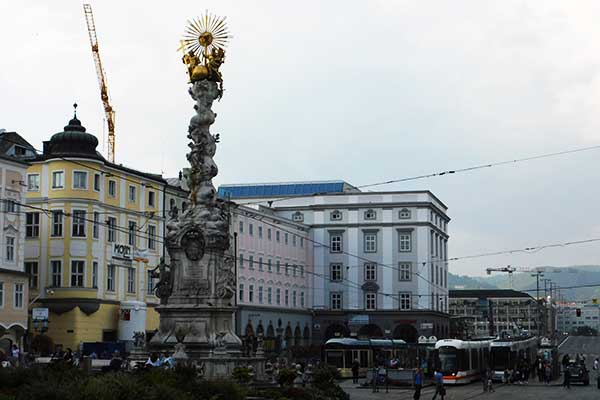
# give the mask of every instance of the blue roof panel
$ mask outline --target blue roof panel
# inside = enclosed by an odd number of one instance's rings
[[[309,195],[325,193],[340,193],[344,191],[344,181],[336,181],[334,182],[316,182],[296,183],[274,184],[240,185],[232,185],[220,186],[218,190],[218,196],[222,198],[228,197],[235,198],[265,197],[280,196]]]

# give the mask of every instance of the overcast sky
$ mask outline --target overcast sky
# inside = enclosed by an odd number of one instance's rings
[[[187,124],[193,112],[180,53],[176,53],[187,19],[202,14],[206,8],[218,15],[226,15],[233,37],[222,69],[226,93],[214,109],[219,114],[211,132],[221,134],[222,141],[215,157],[221,171],[214,184],[252,182],[343,179],[355,185],[600,144],[600,1],[483,1],[223,1],[102,1],[92,1],[102,57],[116,114],[116,161],[141,170],[175,176],[185,164]],[[452,257],[558,242],[600,237],[598,160],[600,149],[566,156],[381,187],[381,190],[429,189],[448,206],[450,238],[449,250]],[[37,148],[70,119],[74,100],[83,124],[100,139],[99,150],[106,154],[106,141],[102,107],[81,1],[0,1],[0,128],[19,132]],[[481,275],[488,266],[518,266],[600,264],[600,242],[523,254],[452,262],[451,272]]]

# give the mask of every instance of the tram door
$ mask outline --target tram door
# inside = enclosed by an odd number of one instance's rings
[[[369,368],[372,363],[371,354],[372,353],[368,350],[364,349],[361,349],[357,350],[353,350],[351,351],[352,355],[351,361],[350,359],[349,362],[350,366],[354,361],[354,360],[358,360],[360,365],[360,368]]]

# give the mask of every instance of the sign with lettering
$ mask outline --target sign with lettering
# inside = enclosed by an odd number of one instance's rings
[[[35,321],[47,321],[49,316],[49,309],[47,308],[33,308],[32,311],[32,320]]]
[[[113,243],[112,253],[112,257],[118,259],[131,261],[132,257],[132,246],[125,244],[117,243]]]

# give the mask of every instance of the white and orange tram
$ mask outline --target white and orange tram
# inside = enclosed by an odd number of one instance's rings
[[[490,349],[493,339],[489,338],[480,340],[470,340],[466,341],[455,339],[446,339],[440,340],[436,343],[435,348],[438,352],[439,366],[445,384],[459,384],[468,383],[480,379],[481,371],[489,366],[490,356]]]

